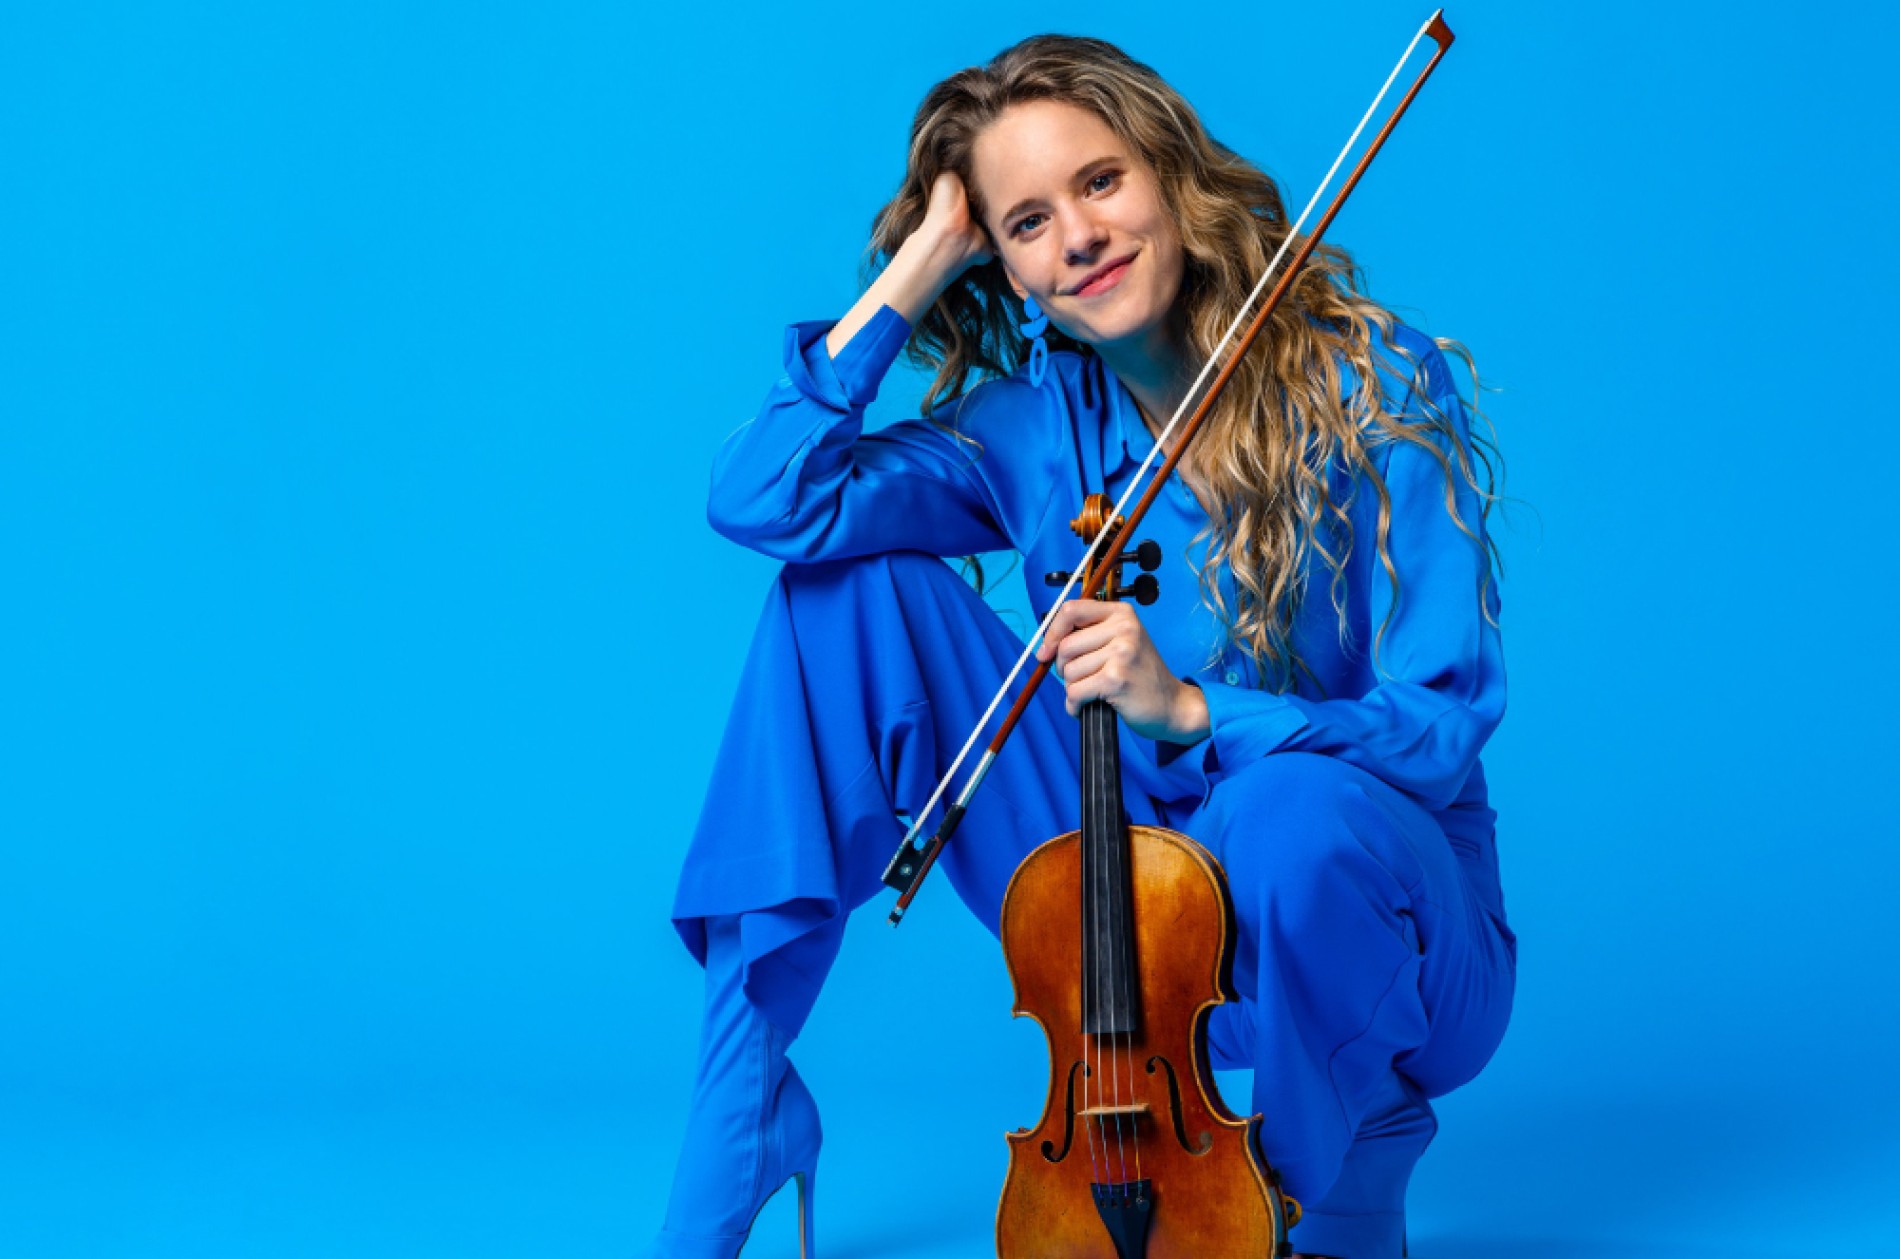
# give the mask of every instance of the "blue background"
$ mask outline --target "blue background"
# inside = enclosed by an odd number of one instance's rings
[[[910,112],[931,82],[1040,29],[1105,36],[1154,66],[1301,205],[1429,6],[920,6],[48,5],[11,7],[0,44],[0,535],[6,591],[0,712],[0,1252],[10,1256],[633,1254],[659,1221],[696,1045],[698,973],[666,920],[672,886],[771,564],[712,535],[702,518],[709,460],[776,378],[782,325],[847,309],[869,220],[899,179]],[[1460,39],[1329,237],[1357,253],[1380,300],[1476,351],[1509,463],[1504,596],[1511,713],[1487,752],[1522,976],[1515,1025],[1487,1073],[1438,1105],[1444,1129],[1412,1182],[1415,1257],[1900,1254],[1893,748],[1894,570],[1883,429],[1894,421],[1894,111],[1880,83],[1898,31],[1864,5],[1469,4],[1448,12]],[[984,1254],[1009,1129],[1033,1119],[1046,1068],[1033,1026],[1014,1022],[995,945],[935,883],[901,933],[864,914],[796,1055],[827,1112],[827,1256]],[[796,1253],[781,1200],[747,1259]],[[906,414],[924,381],[897,375],[873,418]]]

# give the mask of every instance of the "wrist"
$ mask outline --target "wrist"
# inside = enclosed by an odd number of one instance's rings
[[[914,330],[946,284],[939,276],[940,269],[926,243],[913,247],[914,237],[904,243],[848,313],[834,325],[826,340],[827,350],[834,361],[860,330],[885,306],[889,306]]]
[[[1211,718],[1205,696],[1199,686],[1189,681],[1181,680],[1174,699],[1169,741],[1186,746],[1191,746],[1211,736]]]
[[[897,270],[910,286],[923,291],[924,295],[918,306],[919,317],[935,300],[969,265],[970,257],[962,239],[946,234],[933,234],[921,229],[905,241],[886,270]]]

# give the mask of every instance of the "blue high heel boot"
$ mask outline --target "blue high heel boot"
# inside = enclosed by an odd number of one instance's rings
[[[707,918],[706,1003],[692,1107],[663,1228],[649,1253],[650,1259],[733,1259],[738,1255],[762,1206],[781,1188],[794,1181],[798,1188],[801,1259],[815,1259],[813,1210],[815,1166],[822,1139],[816,1103],[784,1053],[789,1039],[747,1000],[742,989],[743,968],[737,917]]]

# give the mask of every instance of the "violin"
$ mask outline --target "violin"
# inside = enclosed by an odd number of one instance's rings
[[[1214,857],[1191,838],[1166,828],[1130,824],[1123,810],[1117,712],[1104,700],[1081,707],[1081,828],[1043,843],[1020,864],[1007,889],[1001,913],[1001,940],[1015,991],[1015,1015],[1035,1018],[1047,1035],[1052,1069],[1044,1112],[1035,1127],[1008,1134],[1010,1160],[997,1217],[997,1251],[1000,1259],[1162,1259],[1290,1255],[1287,1233],[1301,1211],[1259,1149],[1260,1115],[1239,1119],[1223,1105],[1212,1081],[1207,1050],[1207,1020],[1216,1005],[1235,998],[1231,978],[1235,919],[1224,875]],[[1121,597],[1121,565],[1159,566],[1160,548],[1151,542],[1109,561],[1101,598]],[[1070,526],[1087,539],[1125,523],[1097,493]],[[1157,579],[1147,571],[1127,588],[1145,606],[1158,595]]]

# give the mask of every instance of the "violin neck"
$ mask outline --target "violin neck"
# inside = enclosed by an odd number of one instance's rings
[[[1138,1029],[1140,1013],[1134,961],[1128,824],[1123,808],[1117,713],[1105,700],[1088,701],[1081,709],[1082,889],[1083,1030],[1094,1035],[1131,1034]]]

